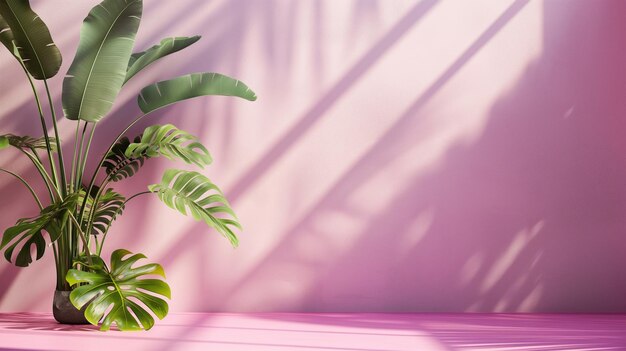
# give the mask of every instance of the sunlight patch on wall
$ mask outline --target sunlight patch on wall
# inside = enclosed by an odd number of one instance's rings
[[[492,266],[487,274],[480,287],[480,291],[484,293],[494,286],[505,273],[514,263],[520,253],[532,239],[540,233],[544,225],[544,221],[542,220],[537,223],[532,227],[524,229],[517,233],[509,246]]]
[[[474,55],[470,57],[450,79],[442,80],[458,62],[459,58],[512,2],[503,2],[500,6],[487,9],[479,15],[467,16],[462,7],[473,8],[476,4],[445,3],[435,9],[406,40],[407,44],[394,51],[394,55],[385,59],[381,67],[390,64],[400,67],[412,67],[396,83],[402,85],[405,90],[413,84],[420,92],[416,95],[418,99],[434,90],[435,95],[422,106],[409,105],[395,124],[388,124],[394,119],[382,118],[374,125],[363,121],[352,123],[359,126],[359,137],[380,133],[378,138],[385,140],[385,149],[372,156],[372,166],[363,170],[370,173],[349,196],[347,203],[350,208],[356,208],[367,217],[388,208],[407,186],[419,183],[420,179],[443,163],[447,152],[460,144],[467,144],[479,137],[482,130],[489,121],[492,106],[510,85],[514,85],[526,66],[541,54],[541,5],[536,3],[530,3]],[[419,45],[423,35],[435,36],[441,40],[423,45],[429,56],[422,56],[414,48]],[[385,116],[389,116],[392,106],[378,102],[377,107],[372,104],[377,99],[369,99],[368,110],[376,114],[381,108],[386,110]],[[375,68],[369,75],[383,86],[391,87],[392,83],[384,84],[392,77],[378,76]],[[333,112],[339,119],[351,114],[345,104],[345,113]],[[378,141],[371,137],[361,142],[366,145]],[[439,26],[442,22],[459,24],[455,27]],[[388,126],[385,134],[380,132],[383,125]],[[353,94],[360,94],[360,87],[356,87]],[[419,79],[411,79],[413,72]],[[375,192],[377,201],[371,200]],[[409,61],[420,63],[417,67]],[[344,103],[337,108],[344,110]],[[462,26],[463,35],[459,35]],[[349,157],[344,154],[341,159]]]
[[[522,312],[535,311],[538,309],[541,299],[543,295],[544,288],[542,283],[539,283],[526,297],[521,303],[518,308],[518,312]]]
[[[436,212],[435,212],[434,208],[428,208],[420,213],[411,221],[407,223],[407,227],[404,231],[405,235],[399,237],[396,236],[395,240],[398,240],[398,246],[400,249],[398,253],[398,259],[407,254],[426,236],[434,221]],[[393,233],[389,234],[393,236]]]
[[[463,266],[460,271],[459,278],[459,283],[461,286],[465,286],[469,284],[476,276],[479,272],[483,264],[484,259],[482,253],[476,252],[467,260]]]
[[[248,213],[254,213],[256,232],[243,250],[250,245],[257,247],[246,254],[245,266],[253,268],[275,247],[298,247],[298,241],[307,241],[307,237],[319,238],[328,249],[323,256],[327,266],[343,255],[358,241],[369,218],[373,218],[392,206],[395,199],[444,162],[446,153],[456,146],[476,138],[489,120],[491,107],[519,77],[525,66],[541,53],[541,5],[530,3],[475,54],[447,79],[443,80],[459,58],[512,3],[508,1],[494,6],[492,2],[439,4],[424,16],[360,77],[338,101],[316,118],[316,122],[278,159],[274,160],[269,171],[259,177],[238,204],[244,220]],[[424,232],[411,230],[406,240],[418,243]],[[345,42],[329,37],[325,43],[330,48]],[[292,72],[296,80],[309,74],[303,69]],[[425,94],[432,94],[418,108],[413,105]],[[292,189],[286,193],[275,193],[279,188]],[[394,21],[382,21],[388,30]],[[264,198],[264,206],[258,206],[257,198]],[[266,286],[258,281],[247,286]],[[442,26],[442,23],[455,23],[455,26]],[[493,72],[494,66],[500,67],[498,72]]]

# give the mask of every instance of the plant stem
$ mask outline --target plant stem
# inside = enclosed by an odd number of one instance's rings
[[[35,166],[39,174],[41,175],[50,197],[50,201],[54,201],[54,196],[52,190],[54,188],[54,184],[49,177],[49,176],[43,167],[39,158],[32,154],[31,154],[24,150],[20,148],[19,150],[27,156]],[[34,149],[32,149],[34,153]]]
[[[33,189],[22,177],[15,173],[5,169],[1,168],[0,167],[0,171],[7,173],[15,177],[27,187],[37,204],[40,210],[43,210],[43,206],[41,202]]]
[[[87,254],[89,264],[91,265],[92,264],[91,253],[89,249],[89,245],[84,233],[80,227],[79,223],[74,216],[70,213],[69,212],[69,216],[72,220],[76,226],[77,230],[80,235],[79,235],[83,242],[84,247]]]
[[[52,156],[50,140],[48,135],[48,131],[43,112],[41,104],[36,88],[32,79],[30,75],[25,67],[23,63],[20,58],[21,65],[27,77],[33,92],[38,110],[43,131],[45,143],[51,169],[52,174],[52,178],[57,187],[60,187],[57,179],[55,164],[54,160]],[[59,145],[59,141],[57,139],[57,145]]]
[[[121,131],[118,135],[113,141],[109,147],[104,153],[95,169],[88,186],[86,191],[89,194],[95,183],[95,181],[100,169],[105,161],[106,157],[113,147],[118,140],[134,125],[140,120],[144,117],[150,113],[146,113],[138,117],[129,124],[125,129]],[[82,221],[84,214],[85,209],[87,200],[86,196],[81,206],[81,209],[79,213],[79,221]],[[98,199],[94,199],[95,202]]]
[[[78,150],[76,168],[75,172],[76,182],[78,186],[82,185],[82,183],[80,171],[80,167],[83,154],[84,137],[86,133],[87,127],[88,122],[85,122],[80,138],[80,140],[78,146]]]
[[[96,207],[100,197],[102,193],[107,186],[110,180],[106,179],[105,179],[102,184],[101,184],[95,197],[94,198],[93,202],[92,207],[88,215],[86,229],[87,227],[90,231],[95,217],[95,207]],[[104,239],[105,235],[104,237],[103,235],[103,241]]]
[[[82,151],[83,147],[84,137],[89,123],[85,122],[82,133],[80,138],[80,142],[78,142],[78,135],[80,128],[80,121],[78,121],[76,131],[74,152],[71,172],[71,187],[77,191],[82,187],[82,174],[80,171],[81,158],[83,155]],[[81,230],[79,223],[75,232],[71,226],[68,230],[70,243],[69,248],[71,252],[70,255],[72,259],[77,256],[79,248],[78,247],[78,239],[79,235],[78,231]],[[87,198],[88,194],[85,194],[85,199]],[[88,247],[88,242],[84,244]],[[74,186],[74,180],[75,182],[75,189]]]
[[[61,180],[61,194],[65,197],[67,193],[67,188],[65,172],[65,166],[63,156],[63,151],[62,144],[61,140],[59,136],[54,106],[47,81],[48,80],[44,79],[44,84],[46,91],[51,112],[52,119],[54,132],[56,140],[58,156],[60,176]]]
[[[129,202],[133,199],[141,195],[153,193],[150,191],[144,191],[136,194],[135,194],[129,198],[125,201],[122,207],[123,207]]]
[[[86,148],[84,152],[83,158],[82,165],[79,164],[80,168],[79,169],[79,179],[82,183],[82,179],[86,165],[89,153],[90,147],[91,146],[97,123],[94,123],[90,133],[89,139],[88,139]]]
[[[72,159],[71,173],[70,180],[70,188],[74,191],[79,190],[80,186],[77,182],[75,187],[76,171],[76,170],[78,151],[79,144],[78,143],[78,138],[80,127],[80,120],[78,120],[76,124],[76,128],[74,144],[74,151]]]
[[[117,210],[113,215],[112,218],[116,217],[123,208],[125,208],[126,204],[136,197],[146,194],[153,193],[150,191],[144,191],[133,195],[124,201],[124,203]],[[96,254],[100,257],[103,246],[105,240],[108,233],[108,229],[103,235],[103,236],[100,242],[99,243],[96,239]]]
[[[53,252],[56,268],[58,269],[58,264],[56,264],[58,261],[57,245],[54,244],[56,243],[52,243]],[[57,274],[57,280],[56,287],[58,288],[63,284],[60,284],[60,281],[59,274]]]
[[[47,171],[46,171],[42,161],[38,154],[38,153],[35,148],[31,148],[32,153],[32,157],[33,155],[34,157],[33,163],[36,159],[36,165],[41,169],[42,175],[46,178],[50,185],[55,191],[58,195],[58,189],[56,189],[54,182],[51,178]]]

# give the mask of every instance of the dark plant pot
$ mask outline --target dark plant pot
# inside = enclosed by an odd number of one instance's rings
[[[80,310],[79,310],[70,302],[69,297],[71,291],[65,291],[55,290],[53,304],[53,313],[55,320],[62,324],[72,324],[79,325],[90,324],[87,320],[84,315],[85,310],[87,305]]]

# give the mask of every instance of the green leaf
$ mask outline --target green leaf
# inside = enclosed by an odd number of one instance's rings
[[[154,324],[154,319],[148,310],[155,314],[159,319],[163,319],[168,313],[168,303],[161,296],[171,299],[171,292],[167,283],[159,279],[137,279],[149,275],[157,275],[164,278],[165,274],[162,267],[157,264],[149,264],[133,268],[133,264],[146,256],[139,254],[135,254],[123,249],[118,249],[112,253],[110,270],[99,256],[92,256],[92,265],[87,264],[85,259],[77,262],[89,266],[92,270],[88,272],[75,269],[69,270],[66,277],[67,282],[71,285],[79,285],[70,294],[70,302],[79,309],[86,305],[85,316],[90,323],[97,325],[101,322],[100,330],[104,331],[109,330],[114,322],[121,331],[150,330]]]
[[[132,176],[142,167],[144,162],[147,158],[146,156],[142,156],[135,158],[126,156],[125,153],[130,144],[128,137],[123,137],[115,144],[107,155],[102,166],[106,169],[107,177],[110,181],[116,182]],[[140,137],[136,137],[134,141],[136,143],[140,142]]]
[[[45,251],[46,243],[43,235],[45,230],[48,234],[52,243],[59,238],[67,220],[69,212],[76,207],[77,196],[72,195],[62,202],[58,203],[54,203],[42,210],[38,216],[31,218],[23,218],[19,220],[16,225],[5,230],[0,245],[0,250],[5,250],[4,255],[9,262],[12,262],[13,254],[18,245],[23,244],[14,261],[15,266],[25,267],[31,264],[33,260],[31,253],[31,246],[35,244],[36,250],[36,260],[40,259],[43,255]]]
[[[15,41],[24,64],[28,72],[36,79],[40,80],[50,78],[56,75],[62,63],[62,57],[59,50],[53,41],[46,25],[41,19],[31,8],[28,0],[4,0],[0,2],[0,27],[0,31],[4,31],[0,36],[0,40],[13,54],[13,46],[10,41]]]
[[[111,189],[107,189],[94,204],[94,197],[90,195],[87,199],[85,211],[85,217],[90,219],[93,215],[93,221],[90,231],[87,227],[87,223],[83,222],[82,227],[83,232],[93,235],[103,235],[107,233],[112,223],[123,211],[125,202],[125,197]],[[85,196],[85,192],[83,189],[81,196]],[[79,199],[79,203],[82,203],[82,199]],[[94,187],[97,193],[98,188]]]
[[[243,83],[227,76],[216,73],[196,73],[152,84],[142,89],[138,97],[138,103],[140,108],[145,114],[171,104],[184,100],[197,97],[214,95],[233,96],[239,97],[251,101],[257,100],[254,92]]]
[[[158,44],[153,46],[145,51],[132,54],[128,64],[128,67],[124,83],[130,80],[132,77],[152,63],[163,57],[181,50],[189,46],[198,41],[202,37],[198,36],[194,36],[192,37],[177,37],[165,38]]]
[[[173,124],[162,125],[157,125],[151,126],[145,129],[140,141],[135,143],[130,144],[125,152],[127,158],[156,157],[161,155],[171,160],[178,158],[189,164],[194,164],[200,167],[208,165],[213,161],[208,151],[202,144],[198,142],[196,137],[188,133],[177,128]]]
[[[14,36],[12,31],[9,25],[8,24],[0,14],[0,42],[8,49],[11,54],[13,54]]]
[[[1,137],[0,135],[0,149],[3,149],[9,146],[10,146],[10,142],[8,137],[6,135],[2,135]]]
[[[148,188],[151,192],[156,193],[161,201],[171,208],[177,210],[184,215],[191,214],[195,220],[202,220],[209,226],[214,228],[229,240],[235,248],[238,244],[238,239],[234,232],[232,227],[241,228],[236,216],[220,189],[205,176],[197,172],[173,169],[169,169],[164,173],[161,183],[150,185]]]
[[[3,138],[7,141],[9,145],[22,149],[46,149],[45,137],[36,138],[28,136],[17,136],[12,134],[0,135],[0,139]],[[55,152],[57,151],[56,138],[49,138],[51,149],[51,151]]]
[[[126,71],[142,15],[142,0],[104,0],[91,10],[84,22],[81,31],[80,40],[76,55],[63,82],[63,92],[62,99],[65,116],[72,120],[84,120],[90,122],[97,122],[109,112],[123,84],[126,75]]]

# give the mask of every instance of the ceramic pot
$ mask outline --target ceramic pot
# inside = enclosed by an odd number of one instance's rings
[[[65,291],[55,290],[53,302],[53,313],[55,320],[62,324],[75,324],[79,325],[84,324],[90,324],[87,320],[84,315],[84,311],[87,305],[80,310],[79,310],[70,302],[69,297],[71,291]]]

